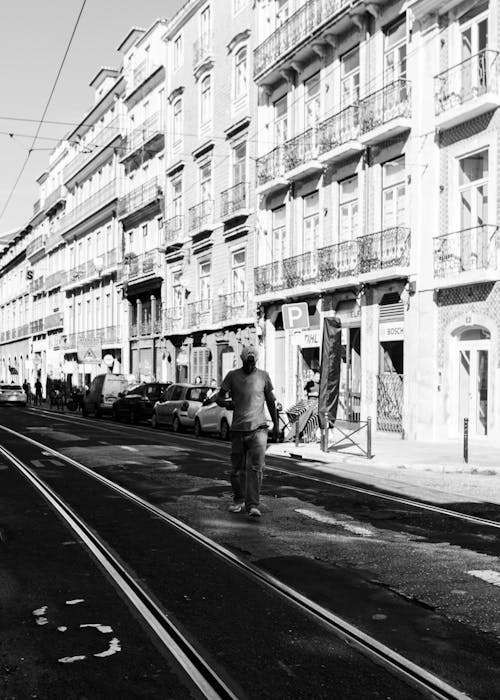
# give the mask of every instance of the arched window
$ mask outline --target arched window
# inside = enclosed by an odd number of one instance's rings
[[[247,75],[247,47],[245,46],[238,51],[235,56],[234,92],[234,97],[236,100],[244,97],[247,93],[248,86]]]
[[[206,75],[201,82],[200,117],[201,125],[204,125],[211,121],[211,113],[212,109],[211,104],[212,100],[211,75]]]

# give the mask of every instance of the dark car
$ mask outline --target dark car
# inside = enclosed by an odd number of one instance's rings
[[[163,383],[155,382],[151,383],[142,383],[131,388],[114,402],[112,412],[114,420],[126,419],[131,423],[136,423],[140,421],[150,419],[153,413],[153,408],[157,400],[158,402],[169,385],[169,383]]]

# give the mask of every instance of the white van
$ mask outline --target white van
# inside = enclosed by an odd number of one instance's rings
[[[117,374],[108,373],[97,375],[92,381],[90,387],[83,399],[82,415],[87,416],[92,413],[96,418],[100,418],[105,413],[111,414],[113,405],[120,394],[126,392],[130,384],[130,379],[123,374]]]

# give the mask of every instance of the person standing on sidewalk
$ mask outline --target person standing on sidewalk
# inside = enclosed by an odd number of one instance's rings
[[[35,383],[35,405],[42,405],[42,384],[39,377],[38,377]]]
[[[216,403],[233,411],[233,419],[231,429],[232,448],[231,453],[231,474],[230,479],[233,492],[233,501],[228,510],[233,513],[239,513],[245,509],[251,517],[260,517],[262,513],[259,509],[260,491],[265,463],[265,454],[267,443],[268,427],[265,412],[266,404],[273,422],[273,440],[277,442],[279,431],[278,417],[273,386],[268,373],[256,367],[258,352],[254,345],[244,346],[241,353],[242,367],[228,372],[222,383],[220,390],[214,397]]]

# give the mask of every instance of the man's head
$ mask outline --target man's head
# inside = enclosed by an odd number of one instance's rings
[[[255,369],[258,356],[258,352],[255,346],[249,345],[242,348],[241,356],[244,372],[251,373]]]

